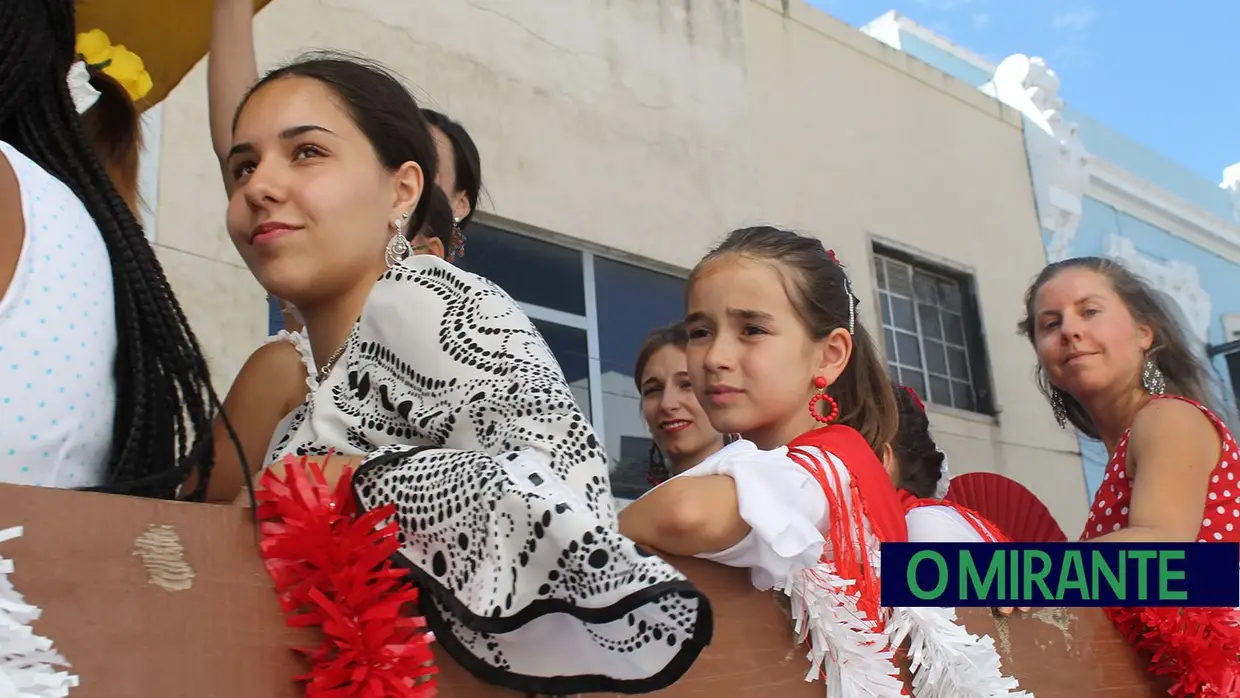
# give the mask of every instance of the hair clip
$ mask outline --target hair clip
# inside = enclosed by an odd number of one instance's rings
[[[146,97],[153,87],[153,80],[140,57],[122,45],[112,45],[107,34],[98,28],[77,34],[75,48],[77,59],[83,61],[90,69],[99,71],[109,76],[125,89],[132,101],[136,102]]]
[[[87,65],[83,60],[78,60],[71,65],[67,78],[68,87],[77,113],[82,114],[89,110],[101,97],[101,93],[90,84],[91,76]]]
[[[826,253],[830,260],[838,267],[843,268],[842,264],[839,260],[834,250],[832,249],[827,249]]]

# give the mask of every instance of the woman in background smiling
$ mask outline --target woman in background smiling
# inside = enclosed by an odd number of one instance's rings
[[[652,438],[649,460],[648,481],[655,486],[691,468],[721,449],[730,439],[714,429],[701,406],[689,381],[686,359],[687,333],[683,324],[679,322],[652,330],[640,349],[634,370],[635,382],[641,397],[642,414]]]

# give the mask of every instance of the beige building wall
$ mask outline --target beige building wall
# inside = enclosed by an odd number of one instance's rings
[[[392,3],[385,0],[276,0],[256,20],[261,65],[272,65],[307,48],[326,47],[364,52],[405,76],[425,105],[441,109],[467,125],[483,156],[487,223],[683,275],[727,230],[764,221],[818,234],[847,264],[862,302],[862,319],[876,329],[879,315],[871,259],[875,242],[974,276],[998,413],[995,417],[930,405],[932,423],[954,471],[993,470],[1016,477],[1044,498],[1071,537],[1084,521],[1086,501],[1076,441],[1057,427],[1031,379],[1032,350],[1015,332],[1024,287],[1044,262],[1018,115],[990,98],[795,0],[475,0],[469,3]],[[198,65],[162,108],[156,223],[158,252],[212,362],[218,388],[224,389],[266,331],[263,296],[223,232],[224,193],[209,143],[204,65]]]

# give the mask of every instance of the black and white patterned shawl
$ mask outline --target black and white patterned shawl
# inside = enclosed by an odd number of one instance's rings
[[[277,436],[270,461],[287,454],[324,454],[329,448],[366,457],[353,482],[363,511],[394,502],[404,545],[397,557],[423,590],[423,611],[440,645],[459,663],[481,679],[513,689],[546,694],[655,691],[677,681],[712,637],[712,616],[708,600],[668,563],[645,553],[618,533],[606,457],[594,431],[576,404],[560,368],[542,337],[515,301],[492,282],[428,255],[409,258],[379,279],[336,367],[315,393],[313,415],[304,405],[292,414]]]

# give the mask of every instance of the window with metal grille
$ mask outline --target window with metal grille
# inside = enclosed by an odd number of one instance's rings
[[[925,263],[907,254],[885,249],[875,249],[875,274],[882,317],[882,334],[888,370],[892,381],[913,388],[927,402],[973,412],[993,414],[993,409],[982,328],[970,276]]]

